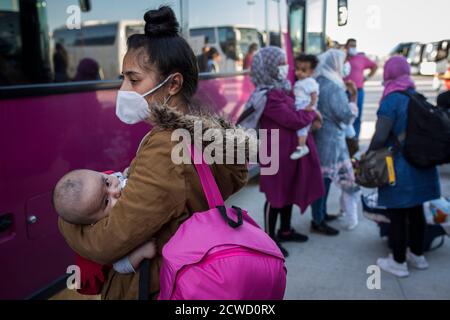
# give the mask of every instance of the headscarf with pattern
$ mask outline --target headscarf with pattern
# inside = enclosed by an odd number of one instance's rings
[[[259,120],[263,112],[267,102],[267,91],[274,89],[280,89],[290,93],[292,88],[289,79],[282,79],[279,75],[279,66],[287,63],[285,51],[277,47],[270,46],[259,49],[254,56],[251,69],[251,80],[255,86],[255,90],[250,97],[246,105],[243,113],[237,123],[246,128],[256,129],[259,125]]]
[[[278,66],[282,65],[287,61],[285,52],[282,49],[272,46],[261,48],[254,56],[251,69],[251,78],[257,90],[264,88],[265,89],[282,89],[287,91],[291,91],[291,82],[287,79],[280,79]]]

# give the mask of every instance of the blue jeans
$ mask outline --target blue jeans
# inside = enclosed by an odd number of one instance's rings
[[[356,134],[355,138],[359,138],[361,129],[361,124],[363,109],[365,94],[365,92],[363,88],[359,88],[357,92],[357,96],[358,116],[355,121],[354,123],[354,127]]]
[[[327,213],[327,200],[332,180],[328,178],[324,178],[325,191],[325,195],[321,198],[317,200],[313,203],[311,207],[312,209],[312,213],[313,221],[317,224],[321,224],[323,221]]]

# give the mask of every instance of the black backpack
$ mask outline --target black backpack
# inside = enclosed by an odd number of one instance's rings
[[[421,168],[429,168],[438,165],[450,163],[450,109],[430,104],[422,94],[403,91],[401,93],[408,96],[410,99],[408,107],[408,118],[406,131],[405,144],[402,152],[406,159],[412,164]],[[400,141],[404,139],[399,138]]]

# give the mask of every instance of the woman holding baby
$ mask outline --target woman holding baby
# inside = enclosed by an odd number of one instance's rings
[[[115,193],[115,205],[93,225],[75,225],[59,219],[59,228],[69,245],[82,256],[90,260],[106,265],[116,262],[152,239],[156,239],[156,257],[150,262],[150,294],[153,299],[158,298],[159,288],[159,274],[161,263],[161,249],[177,230],[179,226],[195,212],[205,211],[208,207],[195,167],[187,164],[176,165],[171,158],[172,149],[178,142],[171,142],[171,133],[177,129],[186,129],[193,135],[193,121],[202,121],[205,129],[212,128],[223,130],[232,126],[224,121],[198,115],[194,107],[190,103],[198,85],[198,69],[195,56],[188,44],[179,34],[179,25],[172,10],[166,6],[159,9],[148,11],[145,15],[145,34],[132,35],[128,40],[128,50],[123,62],[123,82],[118,94],[117,105],[117,115],[124,123],[131,124],[146,121],[153,125],[153,129],[143,138],[136,156],[129,168],[127,184],[119,196]],[[103,299],[138,299],[139,273],[121,274],[112,269],[106,273],[101,295]],[[247,178],[247,165],[229,164],[214,164],[210,166],[224,200],[245,185]],[[110,188],[105,182],[104,188]]]

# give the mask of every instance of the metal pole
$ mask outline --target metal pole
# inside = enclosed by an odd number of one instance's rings
[[[308,24],[307,18],[308,20],[308,13],[309,9],[308,2],[309,1],[305,0],[303,2],[304,7],[303,16],[303,36],[302,51],[303,53],[307,53],[308,43],[308,32],[307,28]]]
[[[265,27],[267,40],[266,41],[266,46],[270,46],[270,38],[269,21],[269,0],[265,0]]]
[[[281,0],[277,0],[278,18],[279,25],[279,29],[280,45],[283,46],[283,32],[282,28],[281,13]]]
[[[181,23],[182,33],[185,39],[189,39],[190,35],[189,28],[189,0],[179,0],[180,12],[180,17]]]
[[[327,23],[327,7],[328,3],[326,2],[329,0],[324,0],[323,9],[323,36],[322,47],[322,51],[325,51],[327,48],[327,35],[326,31]]]

